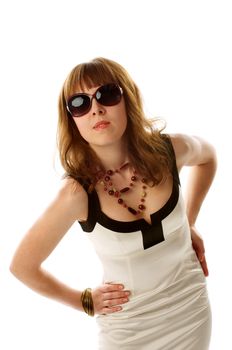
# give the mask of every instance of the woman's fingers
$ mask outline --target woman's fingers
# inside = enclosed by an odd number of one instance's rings
[[[107,292],[118,291],[122,291],[124,289],[124,285],[122,284],[115,284],[108,282],[105,283],[101,286],[99,287],[102,292]]]
[[[205,255],[201,257],[202,258],[198,260],[200,260],[201,266],[203,270],[205,276],[207,277],[209,275],[208,268],[206,260]]]
[[[128,296],[129,298],[130,292],[127,290],[123,290],[124,286],[120,284],[106,283],[97,288],[93,290],[93,291],[92,295],[94,304],[95,312],[101,314],[111,313],[114,312],[122,310],[122,308],[120,305],[125,303],[129,301]]]
[[[117,299],[127,297],[131,294],[130,293],[129,291],[123,291],[121,292],[113,292],[109,293],[111,292],[104,293],[103,297],[105,301],[106,300]]]
[[[101,314],[108,314],[120,311],[122,310],[122,307],[120,306],[116,306],[114,307],[107,307],[103,308]]]
[[[193,227],[190,227],[191,232],[192,244],[197,256],[200,263],[205,276],[207,277],[209,274],[206,260],[205,255],[205,249],[203,240],[197,230],[195,226],[191,226]]]

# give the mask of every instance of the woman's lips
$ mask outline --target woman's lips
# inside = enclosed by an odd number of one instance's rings
[[[97,123],[96,123],[94,127],[94,129],[103,129],[107,128],[110,123],[111,122],[106,121],[102,121]]]

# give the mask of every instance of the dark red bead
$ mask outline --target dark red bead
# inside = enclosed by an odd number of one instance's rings
[[[112,186],[112,182],[110,180],[109,185]]]
[[[145,208],[146,207],[142,204],[141,204],[137,207],[141,210],[144,210]]]
[[[137,180],[136,176],[132,176],[131,179],[132,181],[136,181]]]
[[[126,208],[127,208],[127,206],[124,202],[123,207]]]
[[[114,195],[114,191],[112,190],[110,190],[108,191],[109,195]]]
[[[104,180],[105,178],[105,181],[109,181],[110,179],[110,177],[109,176],[105,176]]]
[[[107,187],[104,187],[104,191],[107,191]]]
[[[145,198],[144,200],[142,197],[141,202],[145,202]]]
[[[121,190],[119,191],[122,193],[126,192],[131,188],[128,187],[126,187]]]
[[[123,203],[123,199],[119,198],[118,201],[119,204],[122,204]]]
[[[143,184],[142,188],[145,189],[148,187],[144,185]]]
[[[146,183],[146,179],[144,178],[143,177],[141,181],[144,183]]]
[[[131,188],[134,184],[132,183],[130,183]]]
[[[138,214],[136,213],[138,212],[134,209],[130,207],[127,208],[129,212],[130,212],[134,215]]]
[[[109,175],[113,175],[113,171],[112,170],[108,170],[107,173]]]
[[[114,195],[115,197],[119,197],[120,194],[119,191],[115,191]]]

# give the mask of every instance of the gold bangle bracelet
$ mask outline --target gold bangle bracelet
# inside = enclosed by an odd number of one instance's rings
[[[90,288],[88,288],[84,290],[81,295],[81,300],[84,311],[90,316],[94,316],[94,308],[92,296],[92,289]]]

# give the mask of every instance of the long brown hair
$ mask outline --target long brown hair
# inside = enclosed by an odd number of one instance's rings
[[[138,88],[126,70],[116,62],[102,57],[98,57],[89,62],[80,64],[73,68],[66,79],[62,88],[59,98],[59,116],[57,134],[57,142],[61,163],[66,172],[64,176],[70,176],[86,184],[95,184],[96,180],[96,168],[104,170],[103,166],[96,154],[86,141],[82,138],[74,121],[67,111],[66,106],[68,98],[79,89],[83,90],[84,85],[88,88],[109,83],[116,83],[123,89],[123,93],[128,118],[126,132],[125,130],[130,161],[134,168],[143,176],[154,184],[158,184],[171,169],[172,165],[172,156],[161,132],[156,126],[156,122],[145,117],[142,104],[142,99]]]

